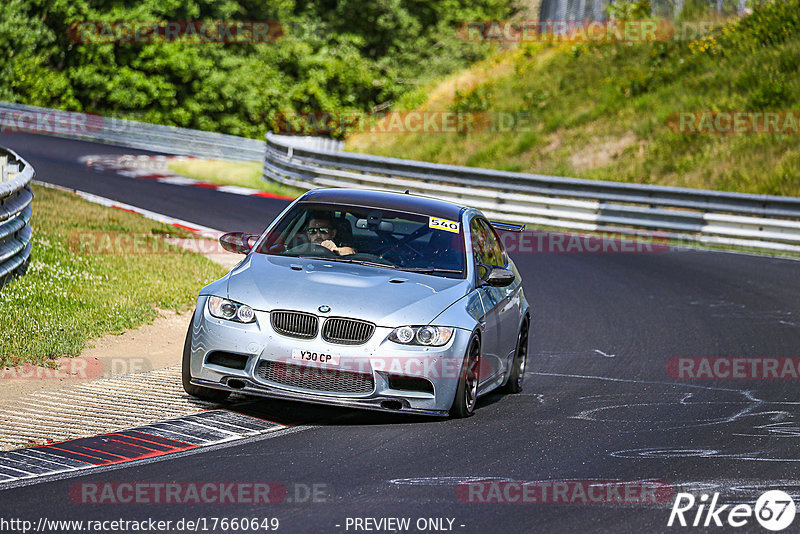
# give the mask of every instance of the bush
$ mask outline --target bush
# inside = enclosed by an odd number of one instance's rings
[[[416,0],[356,0],[328,1],[282,0],[268,3],[243,0],[209,0],[120,2],[79,0],[7,0],[0,5],[0,100],[4,100],[260,138],[281,112],[358,110],[365,111],[395,101],[425,81],[450,72],[484,56],[487,47],[458,40],[456,24],[462,20],[505,18],[511,14],[510,0],[462,0],[451,2],[424,2]],[[184,43],[82,43],[71,41],[71,25],[84,21],[185,21],[191,20],[280,21],[286,35],[275,43],[198,44]]]

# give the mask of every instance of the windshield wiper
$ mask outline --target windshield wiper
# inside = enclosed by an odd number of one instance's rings
[[[296,256],[304,259],[314,259],[326,261],[331,261],[345,263],[349,263],[361,265],[377,267],[384,268],[395,268],[395,266],[391,264],[385,263],[374,262],[367,260],[360,260],[343,257],[334,258],[317,256],[310,256],[305,255],[301,256]]]
[[[353,259],[345,257],[340,257],[334,258],[317,256],[301,255],[295,257],[306,259],[313,259],[346,263],[392,269],[409,272],[428,274],[434,273],[457,274],[463,274],[463,270],[457,269],[451,269],[432,267],[402,267],[391,264],[377,262],[366,260]]]
[[[439,273],[462,274],[464,271],[457,269],[450,269],[431,267],[399,267],[398,270],[421,273]]]

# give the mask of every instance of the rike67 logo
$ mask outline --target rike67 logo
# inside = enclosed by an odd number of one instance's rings
[[[678,493],[673,504],[667,526],[682,526],[705,527],[716,526],[741,527],[749,524],[754,517],[763,528],[772,531],[782,531],[792,524],[796,513],[795,504],[791,496],[784,491],[776,490],[770,490],[760,495],[754,506],[747,504],[725,505],[718,505],[719,493],[714,493],[710,500],[708,494],[702,494],[698,500],[691,493]]]

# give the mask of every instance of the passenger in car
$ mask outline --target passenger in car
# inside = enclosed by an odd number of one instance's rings
[[[332,218],[325,213],[318,213],[313,215],[309,222],[306,230],[306,234],[310,242],[316,243],[341,256],[355,254],[356,252],[353,247],[341,242],[337,245],[336,238],[339,232]],[[344,224],[350,224],[345,219]]]

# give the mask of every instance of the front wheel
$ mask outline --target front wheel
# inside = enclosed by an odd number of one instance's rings
[[[449,412],[451,418],[455,419],[468,417],[473,414],[477,400],[479,377],[481,347],[479,338],[476,334],[472,339],[466,354],[453,404]]]
[[[512,368],[505,389],[506,393],[516,394],[522,390],[527,360],[528,336],[528,323],[524,322],[518,335],[518,339],[514,358],[512,364]]]
[[[182,362],[182,382],[184,390],[190,395],[201,400],[212,402],[221,402],[225,400],[229,397],[230,393],[225,391],[207,388],[191,384],[191,346],[192,320],[190,322],[185,341]]]

